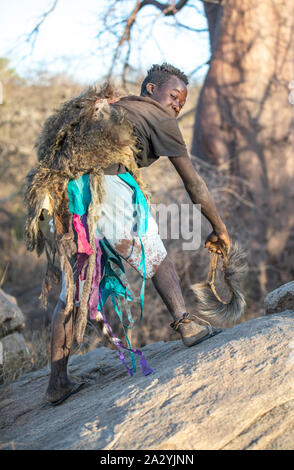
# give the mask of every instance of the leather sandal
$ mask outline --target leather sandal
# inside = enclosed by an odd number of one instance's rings
[[[205,320],[198,318],[195,314],[184,313],[183,317],[177,320],[170,324],[171,328],[180,333],[183,343],[186,347],[190,347],[194,345],[198,344],[205,340],[210,338],[222,332],[222,328],[217,328],[213,326]],[[202,325],[196,322],[195,320],[201,321],[207,323],[207,325]]]

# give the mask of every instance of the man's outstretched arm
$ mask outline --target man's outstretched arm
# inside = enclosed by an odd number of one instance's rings
[[[205,246],[211,251],[220,253],[219,246],[220,242],[225,245],[227,252],[229,252],[230,246],[230,241],[226,227],[218,213],[214,202],[202,177],[196,171],[189,157],[173,157],[169,159],[180,176],[191,199],[194,204],[200,204],[202,213],[212,225],[213,231],[206,240]]]

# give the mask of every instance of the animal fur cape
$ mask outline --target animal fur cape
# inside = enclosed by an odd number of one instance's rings
[[[60,268],[65,274],[67,286],[66,314],[74,308],[74,277],[70,260],[77,251],[72,224],[72,217],[68,208],[67,184],[70,179],[75,179],[86,173],[90,174],[91,201],[88,212],[89,241],[93,251],[89,258],[87,274],[76,322],[76,338],[79,344],[82,340],[87,320],[88,302],[96,254],[94,235],[99,215],[99,211],[104,195],[103,184],[104,174],[103,169],[114,163],[121,163],[128,169],[144,192],[144,186],[134,156],[136,149],[136,141],[132,131],[132,127],[123,111],[115,109],[109,105],[119,99],[113,87],[108,84],[98,89],[94,86],[87,89],[80,95],[66,102],[52,115],[45,122],[36,145],[39,164],[29,172],[26,178],[25,202],[27,209],[25,229],[26,244],[29,251],[36,250],[39,256],[45,249],[48,261],[46,275],[43,283],[42,294],[44,306],[53,281],[57,282],[60,278]],[[44,208],[52,215],[54,226],[54,240],[51,244],[40,228],[39,223]],[[59,267],[55,262],[57,253],[59,260]]]

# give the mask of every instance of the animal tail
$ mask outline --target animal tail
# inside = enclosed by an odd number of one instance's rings
[[[242,290],[242,282],[247,271],[246,254],[236,241],[231,247],[228,257],[223,251],[223,265],[222,269],[224,274],[224,281],[228,286],[231,296],[230,300],[226,302],[219,295],[216,290],[214,283],[218,259],[219,254],[214,254],[211,261],[209,273],[206,282],[198,283],[190,286],[198,301],[197,309],[200,315],[216,320],[222,324],[235,324],[241,318],[245,311],[246,303]]]

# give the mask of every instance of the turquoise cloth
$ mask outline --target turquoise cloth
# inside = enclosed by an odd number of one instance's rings
[[[91,199],[91,194],[89,180],[89,174],[83,174],[80,178],[68,181],[67,191],[69,202],[69,210],[71,214],[83,215],[87,212]],[[140,224],[138,230],[138,235],[141,236],[146,233],[148,225],[148,217],[150,217],[150,211],[146,199],[139,186],[131,174],[128,172],[117,175],[134,190],[133,202],[137,207],[140,212]]]
[[[79,178],[74,180],[70,180],[67,186],[67,190],[69,202],[69,210],[71,214],[84,215],[87,211],[89,205],[91,201],[91,194],[89,180],[89,174],[84,174]]]
[[[104,306],[109,296],[111,296],[114,292],[116,297],[120,296],[127,299],[129,301],[133,301],[132,295],[122,280],[122,274],[125,274],[125,270],[120,256],[114,251],[108,243],[106,239],[100,241],[100,245],[102,252],[104,267],[104,275],[100,283],[101,293],[101,298],[102,306]],[[101,310],[101,305],[99,301],[99,310]],[[117,269],[115,271],[115,264]]]
[[[140,224],[138,230],[138,236],[140,237],[146,233],[148,226],[148,218],[151,214],[145,197],[142,191],[137,183],[131,174],[127,172],[128,173],[124,173],[117,175],[133,189],[134,193],[133,198],[133,202],[137,207],[140,212]]]
[[[138,235],[140,240],[142,257],[139,267],[142,271],[143,280],[142,285],[140,296],[141,310],[140,322],[141,324],[143,313],[144,302],[145,282],[146,278],[145,255],[143,244],[140,237],[146,233],[148,226],[148,218],[151,216],[148,204],[144,195],[142,191],[139,186],[130,173],[126,172],[128,173],[123,173],[118,176],[124,181],[132,188],[134,192],[133,197],[133,203],[136,205],[137,211],[141,213],[139,219],[140,223],[138,229]]]

